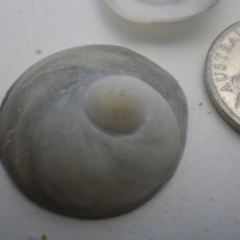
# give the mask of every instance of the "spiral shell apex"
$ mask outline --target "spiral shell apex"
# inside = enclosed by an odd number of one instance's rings
[[[183,152],[186,139],[187,123],[187,106],[185,96],[175,79],[164,70],[145,57],[122,47],[103,45],[94,45],[69,49],[53,55],[41,61],[26,71],[15,83],[8,92],[0,109],[0,157],[5,167],[15,183],[24,194],[43,207],[62,214],[83,218],[106,218],[126,213],[140,206],[154,195],[173,173],[177,166]]]

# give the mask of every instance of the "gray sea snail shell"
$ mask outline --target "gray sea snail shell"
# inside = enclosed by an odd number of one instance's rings
[[[147,23],[152,22],[168,22],[184,20],[185,19],[198,14],[216,5],[220,0],[104,0],[116,13],[125,18],[132,21],[139,22]]]
[[[130,211],[138,207],[150,199],[169,178],[176,168],[183,152],[186,138],[187,116],[187,108],[185,96],[178,84],[171,75],[150,60],[136,53],[122,47],[102,45],[94,45],[69,49],[53,55],[41,61],[26,71],[15,83],[8,92],[2,104],[0,111],[0,157],[5,167],[17,186],[33,201],[46,208],[62,214],[84,218],[103,218],[119,215]]]

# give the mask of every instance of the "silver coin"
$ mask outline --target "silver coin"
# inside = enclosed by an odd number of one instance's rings
[[[237,22],[229,27],[220,34],[214,42],[211,47],[208,54],[205,67],[205,83],[208,95],[215,108],[227,123],[240,133],[240,22]]]

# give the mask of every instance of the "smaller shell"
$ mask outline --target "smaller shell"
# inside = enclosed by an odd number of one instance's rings
[[[183,20],[190,17],[198,14],[216,5],[220,0],[105,0],[106,2],[116,13],[125,18],[132,21],[139,22],[147,23],[154,22],[170,22]]]

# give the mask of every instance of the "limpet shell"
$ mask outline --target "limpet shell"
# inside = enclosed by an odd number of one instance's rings
[[[121,47],[104,45],[93,45],[73,48],[63,51],[46,58],[27,70],[14,84],[7,93],[0,109],[0,157],[4,166],[20,190],[33,201],[46,208],[62,214],[84,218],[104,218],[119,215],[130,211],[140,206],[153,196],[174,172],[182,155],[186,139],[187,123],[187,105],[185,95],[176,81],[170,74],[148,59],[130,50]]]
[[[206,10],[211,8],[217,4],[220,0],[104,0],[116,13],[125,18],[132,21],[145,23],[156,22],[171,22],[183,20],[198,14]]]

